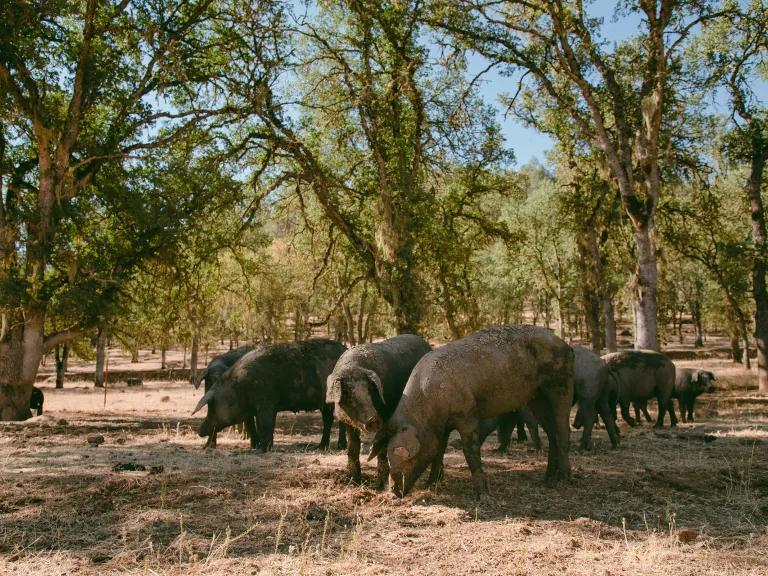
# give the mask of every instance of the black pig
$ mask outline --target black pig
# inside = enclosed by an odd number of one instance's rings
[[[43,414],[44,395],[42,391],[38,387],[33,387],[31,394],[30,401],[30,410],[37,410],[37,415],[39,416]]]
[[[196,389],[199,388],[200,383],[204,380],[204,391],[208,392],[212,386],[219,382],[223,374],[242,357],[247,353],[253,349],[253,347],[243,346],[214,357],[205,369],[198,376],[194,384]],[[244,422],[249,435],[251,447],[254,448],[257,446],[257,435],[253,417],[247,417]],[[204,448],[215,448],[217,439],[217,431],[214,430],[208,437],[207,441]]]
[[[195,408],[194,413],[207,404],[208,412],[199,429],[200,436],[206,436],[255,415],[258,429],[257,444],[264,451],[272,449],[276,414],[284,409],[292,412],[320,410],[323,418],[323,432],[320,449],[328,449],[330,442],[330,436],[333,419],[333,405],[326,403],[326,380],[339,358],[346,349],[343,345],[335,341],[323,339],[313,339],[300,342],[293,342],[260,347],[247,353],[222,375],[220,380],[208,390]]]

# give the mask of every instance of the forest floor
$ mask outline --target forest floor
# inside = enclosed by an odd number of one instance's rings
[[[768,575],[768,400],[750,387],[755,378],[726,360],[709,359],[681,364],[706,366],[717,374],[718,391],[699,398],[696,422],[657,433],[648,425],[632,429],[621,423],[621,448],[612,451],[603,428],[595,432],[592,452],[577,451],[580,431],[572,430],[572,481],[550,489],[543,485],[546,456],[523,444],[514,444],[507,455],[496,454],[494,437],[486,443],[483,456],[492,491],[493,503],[476,506],[464,457],[454,441],[446,456],[446,478],[432,491],[422,483],[404,499],[372,489],[374,465],[363,466],[368,486],[349,485],[345,471],[346,456],[341,450],[319,453],[320,415],[280,413],[273,453],[253,452],[234,430],[219,435],[219,449],[205,452],[190,413],[201,393],[184,383],[146,382],[141,388],[111,387],[106,394],[84,382],[56,390],[45,385],[45,414],[23,423],[0,423],[0,573],[4,576],[96,574],[188,575],[249,574],[365,575],[372,574],[600,575]],[[91,447],[87,437],[102,434],[103,444]]]

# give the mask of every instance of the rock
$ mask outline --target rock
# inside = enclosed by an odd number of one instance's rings
[[[161,398],[161,402],[169,402],[171,399],[171,397],[167,395],[166,395]]]
[[[99,434],[92,434],[87,437],[87,441],[89,445],[96,447],[103,443],[104,443],[105,440],[103,435]]]

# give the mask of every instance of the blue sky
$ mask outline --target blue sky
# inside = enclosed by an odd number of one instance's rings
[[[517,167],[522,166],[535,158],[544,164],[546,152],[552,145],[552,139],[531,128],[524,127],[511,116],[503,117],[504,108],[498,104],[500,95],[514,90],[513,79],[503,77],[494,70],[485,75],[479,89],[484,99],[495,106],[500,112],[499,118],[507,144],[514,150]],[[609,41],[618,41],[637,33],[640,23],[639,16],[615,18],[613,13],[616,3],[612,1],[596,0],[588,9],[590,14],[603,18],[603,37]],[[469,59],[470,74],[476,74],[487,66],[487,61],[475,54]],[[764,102],[768,101],[768,82],[756,80],[753,90]],[[727,111],[727,96],[722,92],[716,96],[712,106],[714,110],[722,113]]]

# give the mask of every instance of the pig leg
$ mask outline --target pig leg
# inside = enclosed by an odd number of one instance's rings
[[[248,415],[245,420],[245,425],[247,432],[249,436],[250,444],[251,449],[256,449],[258,446],[258,432],[254,420],[253,416]]]
[[[271,450],[273,445],[274,431],[276,416],[276,410],[270,405],[263,405],[258,408],[256,413],[257,427],[259,432],[258,437],[258,443],[262,451],[266,452]]]
[[[447,445],[450,433],[448,432],[443,435],[440,446],[436,455],[432,460],[430,474],[427,482],[429,486],[432,486],[438,482],[439,482],[443,475],[443,465],[444,455]],[[478,442],[482,446],[482,437]]]
[[[636,421],[630,416],[629,409],[629,405],[630,403],[628,399],[622,398],[619,401],[620,408],[623,419],[631,426],[633,427],[636,425]]]
[[[332,405],[324,404],[321,410],[323,425],[323,429],[321,441],[318,447],[320,451],[325,451],[329,450],[331,430],[333,422],[333,410]]]
[[[641,404],[638,400],[637,402],[632,402],[633,410],[634,408],[634,413],[635,421],[640,424],[642,423],[641,416]]]
[[[390,472],[390,468],[385,450],[384,452],[378,454],[377,459],[377,471],[378,475],[377,486],[378,490],[384,490],[387,485]]]
[[[457,428],[461,437],[463,451],[472,475],[472,480],[475,496],[483,501],[489,499],[487,478],[482,469],[480,453],[479,430],[478,422],[476,418],[468,417],[457,424]]]
[[[569,447],[570,428],[569,419],[571,403],[569,398],[562,397],[553,392],[544,391],[540,390],[531,401],[529,405],[547,435],[549,442],[548,463],[544,481],[548,484],[555,483],[560,480],[566,479],[570,476]]]
[[[360,454],[360,447],[361,443],[359,431],[353,426],[346,426],[347,444],[347,452],[348,460],[347,467],[351,478],[354,483],[359,483],[361,480],[361,471],[359,458]]]
[[[574,416],[573,426],[576,430],[582,427],[584,422],[584,419],[581,408],[581,403],[579,403],[575,417]]]
[[[206,444],[204,445],[204,449],[212,449],[216,448],[217,434],[218,433],[214,430],[208,437]]]
[[[617,447],[619,443],[618,431],[615,423],[614,416],[615,415],[614,411],[610,409],[607,399],[603,398],[597,400],[596,409],[602,418],[609,436],[613,448]]]
[[[518,412],[528,429],[535,450],[540,451],[542,448],[538,429],[539,423],[532,411],[528,407],[524,407]]]
[[[591,399],[580,403],[579,409],[582,413],[584,421],[584,430],[583,430],[580,442],[580,448],[583,450],[589,450],[591,447],[591,440],[592,430],[594,426],[596,408],[594,403]]]
[[[694,422],[694,409],[695,397],[690,397],[688,401],[687,408],[687,420],[690,422]],[[683,416],[685,415],[681,405],[681,415]],[[683,418],[683,422],[687,422],[684,416]]]
[[[347,442],[348,436],[347,429],[347,425],[340,421],[339,421],[338,425],[338,429],[339,433],[337,447],[338,449],[342,450],[347,448]]]
[[[670,417],[671,426],[676,428],[677,424],[677,420],[676,413],[674,405],[674,400],[670,397],[667,401],[667,407]]]
[[[647,404],[647,400],[642,403],[641,408],[646,421],[649,423],[654,421],[648,411]],[[639,421],[639,416],[637,418]]]
[[[654,426],[656,428],[662,428],[664,424],[664,419],[670,403],[670,398],[660,393],[657,395],[658,409],[658,415],[657,420]],[[677,420],[673,409],[670,413],[671,426],[676,426],[676,422]]]
[[[509,413],[499,417],[499,426],[497,430],[497,436],[499,441],[499,445],[497,451],[501,453],[507,453],[511,440],[512,433],[514,428],[517,427],[518,442],[520,440],[521,433],[524,442],[526,438],[524,427],[523,426],[522,432],[520,426],[523,422],[517,422],[517,415],[514,413]]]

